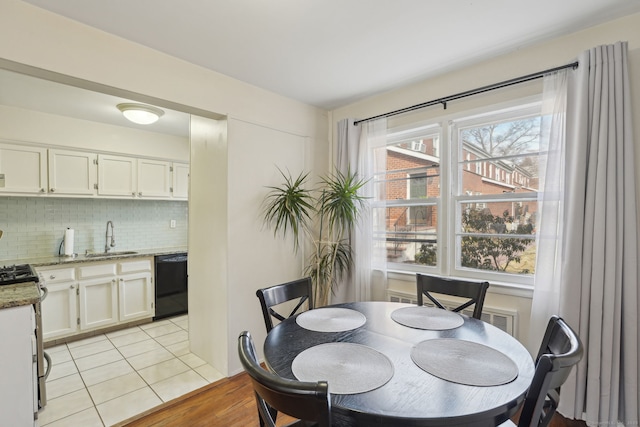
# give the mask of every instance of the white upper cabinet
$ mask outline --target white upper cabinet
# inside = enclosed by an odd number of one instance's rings
[[[130,157],[98,154],[98,194],[108,196],[121,196],[135,197],[137,194],[137,159]]]
[[[171,198],[171,193],[172,176],[171,171],[171,162],[145,159],[138,159],[137,164],[137,196],[143,198],[147,197],[158,198]]]
[[[34,194],[47,193],[47,148],[42,148],[1,143],[0,146],[0,193],[13,193]]]
[[[188,196],[189,180],[189,165],[184,163],[173,163],[173,177],[172,194],[174,199],[187,200]]]
[[[171,199],[172,177],[172,162],[166,161],[110,155],[98,155],[98,195],[111,196],[124,196],[132,198]]]
[[[92,196],[97,194],[96,186],[97,176],[97,155],[93,153],[53,149],[49,149],[48,158],[49,192],[54,194],[63,195],[79,195]]]
[[[0,143],[0,194],[30,196],[38,194],[62,197],[103,197],[107,198],[187,200],[188,196],[189,164],[177,162],[108,154],[98,154],[90,152]]]

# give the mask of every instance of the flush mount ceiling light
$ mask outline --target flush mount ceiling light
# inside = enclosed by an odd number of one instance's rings
[[[155,123],[164,113],[164,111],[156,107],[144,104],[130,103],[122,103],[117,105],[117,107],[128,120],[135,123],[145,125]]]

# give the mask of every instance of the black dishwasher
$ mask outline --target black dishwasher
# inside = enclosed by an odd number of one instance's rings
[[[187,253],[155,256],[155,320],[186,313],[188,312],[188,302]]]

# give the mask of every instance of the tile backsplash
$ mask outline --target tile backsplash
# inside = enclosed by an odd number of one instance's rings
[[[142,200],[45,198],[29,197],[1,197],[0,198],[0,229],[4,231],[0,243],[0,263],[10,264],[10,261],[53,256],[65,250],[60,246],[67,228],[75,229],[74,253],[84,254],[86,250],[100,252],[104,251],[105,243],[106,224],[110,219],[114,225],[116,246],[112,250],[116,251],[149,249],[187,246],[188,203],[184,201],[164,201]],[[175,228],[170,228],[171,219],[176,221]]]

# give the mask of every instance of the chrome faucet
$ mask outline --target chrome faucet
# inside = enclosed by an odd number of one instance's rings
[[[115,242],[115,235],[113,222],[110,219],[108,222],[107,220],[105,239],[105,253],[109,252],[110,247],[115,247],[116,243]],[[109,241],[109,226],[111,226],[111,234],[110,243]]]

